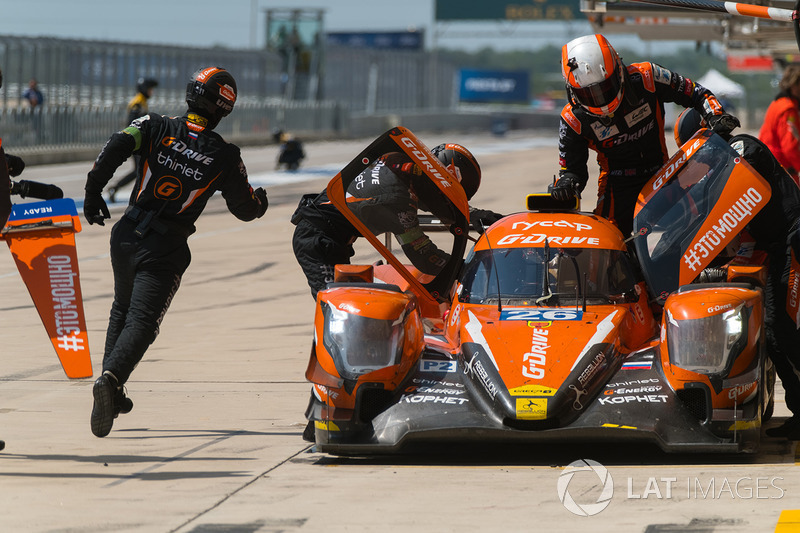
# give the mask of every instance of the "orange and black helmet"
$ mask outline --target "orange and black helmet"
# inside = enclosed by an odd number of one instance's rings
[[[468,200],[472,198],[479,188],[481,180],[481,169],[476,159],[469,150],[459,144],[449,143],[445,143],[432,148],[431,153],[438,158],[443,165],[457,178],[465,192]]]
[[[583,108],[593,115],[602,116],[612,115],[621,104],[623,97],[623,83],[625,67],[617,53],[605,37],[599,33],[574,39],[562,47],[562,55],[561,66],[570,102]]]
[[[235,80],[229,72],[219,67],[208,67],[195,72],[187,85],[186,94],[186,101],[190,110],[195,112],[209,120],[209,127],[214,128],[222,118],[230,114],[235,104],[237,96],[237,88]]]

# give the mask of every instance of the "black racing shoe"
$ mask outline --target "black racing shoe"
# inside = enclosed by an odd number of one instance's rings
[[[98,437],[104,437],[109,434],[112,428],[114,419],[118,411],[115,410],[114,400],[117,393],[116,380],[112,375],[104,373],[94,382],[93,391],[94,403],[91,416],[91,429],[93,434]]]
[[[115,408],[115,418],[120,414],[126,414],[130,413],[133,408],[133,403],[131,399],[127,397],[123,388],[119,387],[116,392],[114,400]]]
[[[782,425],[772,428],[765,429],[765,434],[770,437],[785,438],[792,440],[800,440],[800,417],[796,416],[792,416],[784,421]]]

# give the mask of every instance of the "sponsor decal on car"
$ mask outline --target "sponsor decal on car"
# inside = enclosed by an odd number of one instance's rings
[[[562,237],[543,234],[535,234],[512,234],[506,235],[497,241],[497,245],[502,246],[513,244],[542,244],[546,240],[552,246],[563,246],[568,244],[579,245],[600,246],[600,239],[594,237],[568,236]]]
[[[592,225],[561,220],[538,220],[536,221],[518,221],[512,224],[510,229],[521,233],[512,233],[504,236],[497,241],[497,245],[524,244],[540,244],[547,240],[550,245],[564,245],[568,244],[598,246],[600,242],[598,238],[582,236],[577,234],[594,229]],[[577,235],[565,236],[556,236],[546,233],[531,233],[536,228],[547,228],[570,229],[575,231]]]
[[[621,387],[630,387],[638,385],[658,384],[662,382],[656,378],[648,378],[646,379],[640,379],[608,384],[607,383],[606,387],[611,389]]]
[[[534,328],[533,331],[530,352],[523,354],[523,361],[522,374],[526,377],[534,379],[544,379],[547,350],[550,346],[548,343],[549,330],[545,329]]]
[[[579,383],[583,386],[597,373],[601,366],[606,360],[605,354],[599,352],[589,364],[581,373],[578,377]]]
[[[491,380],[488,374],[483,366],[480,361],[476,361],[472,367],[473,369],[473,373],[479,377],[482,383],[487,391],[493,399],[495,397],[498,391],[497,387]]]
[[[644,393],[649,394],[658,392],[662,390],[662,385],[652,385],[650,386],[646,386],[634,388],[626,388],[622,387],[618,388],[608,388],[602,393],[606,396],[615,395],[615,394],[622,395],[634,395]]]
[[[623,396],[601,397],[597,399],[602,405],[613,404],[642,403],[666,403],[668,396],[665,394],[643,394],[641,395],[627,395]]]
[[[669,179],[694,153],[703,143],[703,141],[697,138],[690,146],[686,147],[686,149],[675,161],[671,162],[667,168],[659,172],[652,183],[652,192],[646,195],[645,202],[651,197],[653,193],[659,190]]]
[[[464,388],[464,384],[455,382],[443,381],[421,378],[414,378],[411,382],[418,385],[429,386],[441,386],[451,388]]]
[[[498,392],[498,387],[492,380],[480,360],[477,359],[478,355],[477,351],[467,364],[464,373],[469,373],[474,376],[477,377],[480,382],[489,395],[494,399]]]
[[[755,387],[757,386],[758,382],[751,382],[753,383],[739,385],[731,388],[728,393],[728,399],[736,399],[745,396],[754,391]]]
[[[738,233],[741,227],[747,224],[750,220],[763,206],[768,200],[756,188],[751,187],[741,195],[731,207],[721,215],[716,223],[712,224],[711,228],[693,242],[683,256],[683,260],[692,272],[697,272],[702,264],[701,260],[710,257],[715,257],[719,251],[727,244],[733,234]]]
[[[421,403],[429,403],[451,405],[462,405],[470,400],[467,398],[435,395],[413,394],[409,395],[407,394],[403,394],[400,399],[400,403],[410,403],[414,404]]]
[[[557,389],[552,388],[540,385],[524,385],[516,388],[509,389],[509,393],[513,396],[553,396],[557,391]]]
[[[582,320],[583,311],[575,309],[547,308],[520,308],[518,309],[502,309],[500,320],[520,320],[536,322],[545,321],[549,322],[556,321],[573,321]]]
[[[448,373],[452,373],[456,372],[456,361],[449,360],[421,359],[419,359],[419,370],[422,372],[427,372],[438,373],[443,372]]]
[[[440,173],[437,167],[419,147],[408,137],[402,137],[401,141],[403,145],[411,149],[411,153],[416,159],[419,166],[427,170],[439,183],[441,187],[447,188],[451,186],[451,185],[448,179]],[[437,159],[436,162],[440,167],[441,165]]]
[[[466,390],[458,390],[450,388],[441,387],[419,386],[407,386],[404,392],[411,394],[411,393],[422,394],[434,394],[451,395],[455,396],[464,394]]]
[[[528,420],[539,419],[547,419],[547,410],[548,398],[516,398],[516,414],[518,419]]]

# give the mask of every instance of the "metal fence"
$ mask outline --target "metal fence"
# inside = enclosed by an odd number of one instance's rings
[[[439,61],[435,53],[373,50],[343,47],[331,47],[327,50],[322,85],[324,97],[342,103],[355,114],[383,112],[451,108],[456,105],[455,84],[457,69],[451,64]]]
[[[95,150],[99,149],[112,133],[126,126],[124,122],[127,112],[124,106],[94,107],[63,106],[47,106],[41,109],[11,108],[0,110],[0,136],[3,140],[3,146],[13,151],[36,152],[89,148]],[[342,121],[343,109],[333,102],[248,103],[237,105],[233,113],[214,130],[230,141],[265,144],[271,140],[273,129],[303,132],[321,132],[334,133]],[[187,110],[184,105],[180,107],[150,107],[151,111],[172,116],[179,116]]]
[[[159,87],[152,100],[153,104],[163,106],[182,102],[187,80],[192,72],[209,65],[220,65],[235,73],[239,92],[245,100],[250,99],[282,96],[280,60],[275,54],[259,50],[231,50],[216,48],[199,49],[186,47],[48,38],[44,37],[31,38],[0,36],[0,63],[4,76],[4,85],[0,93],[0,103],[3,108],[23,106],[22,95],[30,79],[36,78],[45,97],[45,105],[83,107],[125,105],[135,93],[136,80],[141,77],[151,77],[159,80]]]
[[[320,67],[314,70],[286,69],[286,60],[270,50],[234,50],[219,48],[195,48],[159,45],[35,37],[0,36],[0,60],[4,81],[0,94],[0,136],[9,147],[31,151],[43,151],[102,144],[110,134],[125,126],[127,102],[134,96],[137,78],[153,77],[160,83],[148,103],[151,111],[171,115],[185,112],[185,87],[191,73],[205,66],[218,65],[228,69],[236,77],[239,95],[234,112],[220,124],[218,131],[233,141],[262,137],[266,139],[274,129],[345,135],[353,117],[390,113],[448,109],[453,106],[455,67],[438,61],[435,53],[362,49],[343,46],[330,46],[309,62]],[[36,79],[45,99],[41,107],[31,110],[21,96],[31,79]]]

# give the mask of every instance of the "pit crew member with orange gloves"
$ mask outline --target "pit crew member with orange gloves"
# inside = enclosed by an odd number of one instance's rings
[[[195,230],[194,224],[215,192],[220,190],[230,212],[243,221],[250,221],[262,216],[268,208],[267,195],[263,188],[253,189],[249,184],[246,169],[237,146],[227,142],[213,130],[232,110],[237,96],[236,82],[230,73],[220,67],[209,67],[196,72],[187,84],[186,99],[188,110],[183,117],[173,118],[155,114],[146,115],[109,139],[88,175],[83,213],[89,223],[102,225],[110,215],[101,193],[117,168],[134,153],[140,155],[142,160],[129,206],[111,231],[111,260],[114,273],[114,295],[105,344],[102,375],[95,381],[93,390],[94,402],[91,418],[91,430],[98,438],[109,434],[117,414],[130,412],[133,404],[123,391],[123,386],[151,343],[155,340],[162,319],[190,262],[187,239]]]
[[[584,190],[589,177],[587,165],[590,150],[596,151],[600,170],[596,214],[614,221],[625,237],[630,235],[637,196],[646,182],[669,158],[664,136],[664,102],[675,102],[682,106],[695,108],[717,132],[729,132],[740,124],[737,118],[726,113],[716,97],[707,89],[678,74],[651,62],[636,63],[626,66],[604,35],[596,34],[576,38],[563,46],[561,64],[569,102],[562,109],[559,130],[559,178],[549,189],[556,199],[565,200]]]

